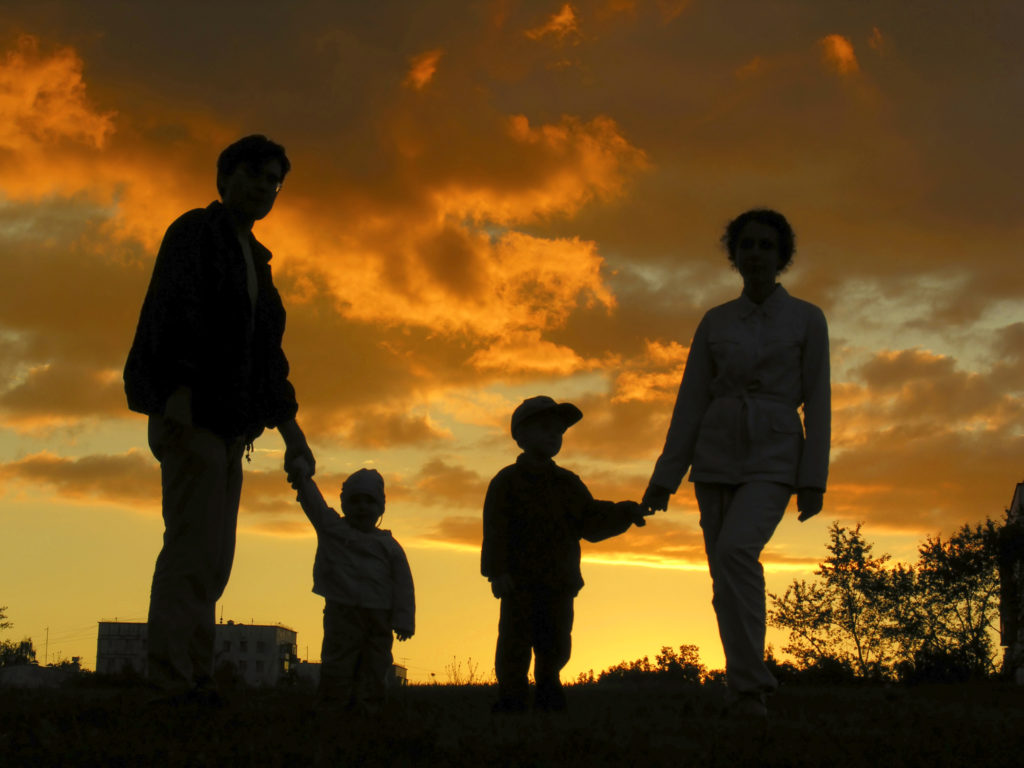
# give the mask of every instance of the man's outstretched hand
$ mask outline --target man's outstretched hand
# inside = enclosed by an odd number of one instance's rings
[[[312,477],[315,473],[316,464],[315,459],[303,432],[294,419],[279,425],[278,429],[284,439],[286,446],[284,461],[284,469],[288,476],[288,481],[292,482],[297,476]],[[300,470],[296,463],[300,459],[304,460],[306,466]]]

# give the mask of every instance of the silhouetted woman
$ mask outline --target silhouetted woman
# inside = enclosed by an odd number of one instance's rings
[[[767,696],[778,684],[764,663],[766,613],[764,576],[759,556],[782,517],[792,494],[796,493],[801,522],[821,511],[828,469],[830,434],[830,383],[828,337],[825,316],[818,307],[790,296],[775,279],[791,263],[795,236],[784,215],[759,208],[742,214],[728,224],[721,241],[744,282],[741,297],[707,311],[695,332],[664,447],[644,497],[645,506],[663,511],[689,468],[695,490],[713,586],[713,602],[725,655],[731,715],[765,717]],[[803,405],[803,424],[798,409]]]

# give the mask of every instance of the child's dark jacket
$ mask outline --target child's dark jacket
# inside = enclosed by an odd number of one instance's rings
[[[491,480],[484,503],[481,573],[492,580],[505,574],[510,575],[517,589],[541,589],[576,594],[582,587],[580,538],[595,542],[626,532],[633,520],[633,505],[629,502],[596,501],[579,477],[550,461],[538,468],[521,454],[515,464],[505,467]]]

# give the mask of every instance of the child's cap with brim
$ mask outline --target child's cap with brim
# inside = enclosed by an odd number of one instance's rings
[[[383,508],[385,502],[384,481],[379,472],[374,469],[361,468],[350,475],[343,483],[341,493],[341,499],[343,506],[346,500],[357,494],[367,494],[379,502]]]
[[[553,413],[561,419],[563,425],[563,429],[567,429],[582,419],[583,414],[578,407],[570,403],[559,403],[548,396],[536,396],[524,400],[514,411],[511,418],[511,429],[512,437],[516,440],[518,428],[527,420],[540,414],[549,412]]]

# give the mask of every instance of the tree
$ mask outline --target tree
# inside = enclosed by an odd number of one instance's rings
[[[36,653],[30,639],[26,638],[21,641],[0,640],[0,668],[22,664],[35,663],[36,659]],[[13,622],[8,621],[6,614],[7,606],[0,606],[0,630],[13,627]]]
[[[998,528],[991,520],[973,527],[965,525],[945,541],[939,535],[920,544],[917,564],[888,566],[889,555],[873,556],[872,545],[863,538],[860,524],[850,530],[835,522],[830,530],[827,558],[820,564],[814,581],[795,580],[781,597],[770,593],[769,623],[789,631],[789,644],[782,649],[794,657],[800,670],[837,673],[846,668],[858,678],[957,679],[994,673],[997,650],[992,636],[998,620]]]
[[[858,678],[886,677],[899,654],[899,603],[906,595],[911,576],[901,567],[887,569],[888,555],[872,556],[873,546],[862,536],[860,523],[852,530],[833,522],[827,547],[829,553],[816,571],[817,581],[795,580],[781,597],[770,593],[769,623],[790,631],[789,644],[781,649],[793,656],[802,668],[829,666],[848,667]]]
[[[663,646],[652,664],[647,656],[632,662],[623,662],[602,672],[597,679],[599,683],[618,682],[639,682],[645,680],[653,680],[679,682],[699,685],[706,679],[708,672],[699,655],[699,647],[692,645],[681,645],[677,653],[672,647]]]
[[[920,643],[913,658],[915,673],[947,677],[985,676],[996,672],[998,648],[992,639],[998,628],[1000,590],[998,568],[999,546],[999,529],[991,519],[972,527],[966,524],[944,541],[940,536],[927,538],[919,548],[919,559],[916,569],[916,605],[920,615],[912,628],[920,633]]]

